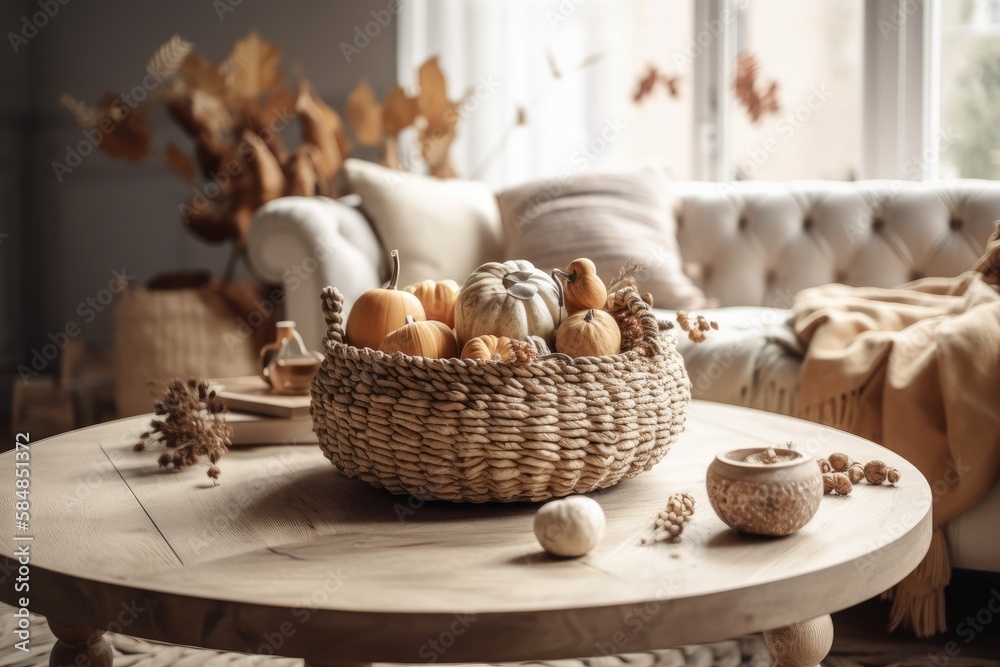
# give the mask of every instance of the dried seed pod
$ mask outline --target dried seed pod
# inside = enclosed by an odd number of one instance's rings
[[[882,460],[871,460],[864,467],[864,475],[869,484],[880,485],[885,481],[887,475],[888,469],[887,465]]]
[[[832,473],[834,487],[837,494],[845,496],[850,494],[853,489],[853,486],[848,476],[841,472]]]
[[[816,459],[822,473],[827,473],[834,472],[830,463],[827,459]]]
[[[857,484],[865,477],[863,466],[859,463],[855,462],[847,469],[847,474],[852,484]]]
[[[823,484],[824,486],[824,494],[829,494],[834,492],[836,487],[834,476],[833,472],[822,473]]]
[[[843,472],[847,470],[853,462],[853,461],[848,455],[838,452],[830,455],[828,459],[834,472]]]
[[[689,331],[691,327],[687,311],[683,310],[679,310],[676,314],[676,319],[681,329],[685,331]]]
[[[654,521],[652,537],[643,539],[643,543],[648,543],[666,540],[672,540],[680,536],[686,524],[693,515],[695,503],[693,495],[687,493],[675,493],[669,497],[665,508],[659,512]]]
[[[892,468],[888,468],[886,477],[890,484],[894,485],[898,483],[901,477],[900,473],[898,469]]]

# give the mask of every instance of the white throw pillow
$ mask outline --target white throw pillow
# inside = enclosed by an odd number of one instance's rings
[[[361,196],[361,207],[371,221],[386,250],[399,249],[401,264],[400,287],[427,279],[439,280],[454,279],[461,285],[471,273],[484,262],[502,260],[502,225],[494,194],[490,187],[481,183],[457,180],[444,180],[399,172],[374,163],[356,159],[347,159],[343,165],[352,191]]]

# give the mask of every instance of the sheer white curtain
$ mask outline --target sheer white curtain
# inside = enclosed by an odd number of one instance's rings
[[[627,152],[627,115],[633,81],[623,76],[630,3],[607,0],[580,2],[563,0],[404,0],[400,12],[398,48],[398,77],[404,88],[414,90],[418,66],[437,55],[453,101],[467,96],[461,110],[458,137],[451,151],[458,175],[502,186],[540,177],[551,177],[621,164]],[[517,122],[522,111],[524,124]]]

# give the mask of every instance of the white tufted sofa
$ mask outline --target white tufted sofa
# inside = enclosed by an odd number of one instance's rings
[[[709,314],[722,325],[704,345],[681,344],[695,397],[790,413],[795,407],[802,353],[788,324],[788,311],[798,290],[835,281],[854,286],[894,286],[927,276],[953,276],[969,269],[981,253],[1000,213],[1000,181],[957,180],[926,183],[903,181],[829,182],[825,181],[708,183],[677,182],[670,184],[678,226],[678,240],[686,272],[720,307]],[[385,253],[366,219],[351,203],[318,198],[284,198],[265,204],[252,223],[247,249],[251,265],[262,280],[284,286],[286,316],[296,321],[308,345],[318,350],[323,330],[318,294],[325,285],[338,285],[348,302],[386,278]],[[948,527],[955,566],[1000,571],[1000,533],[993,528],[1000,513],[1000,485],[983,504]]]

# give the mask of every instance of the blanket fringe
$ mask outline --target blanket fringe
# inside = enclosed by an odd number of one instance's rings
[[[889,625],[889,630],[894,631],[901,627],[911,629],[917,637],[928,637],[947,631],[945,608],[945,599],[944,590],[951,578],[951,569],[946,539],[942,528],[935,527],[928,552],[917,568],[892,589],[883,593],[881,597],[892,601]]]
[[[796,410],[792,413],[797,417],[850,432],[854,426],[862,396],[860,390],[853,390],[848,393],[844,393],[810,404],[803,403],[800,397]]]

